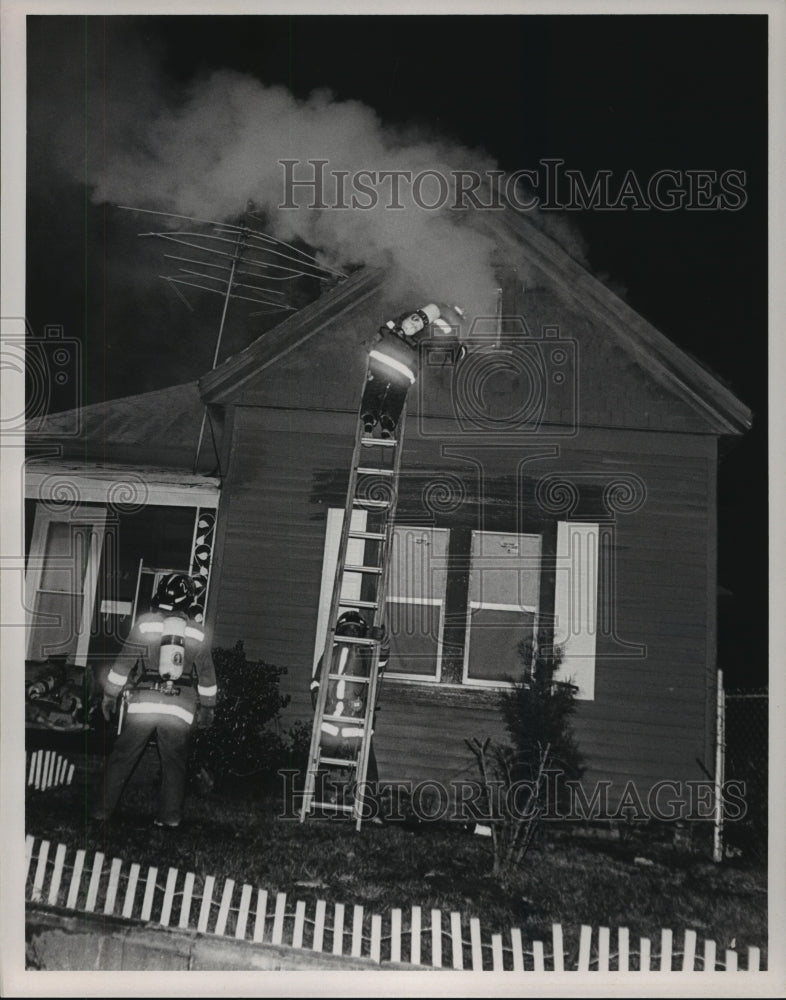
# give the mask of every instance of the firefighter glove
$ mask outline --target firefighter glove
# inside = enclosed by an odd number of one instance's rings
[[[198,714],[197,724],[199,729],[208,729],[214,724],[215,711],[212,707],[201,707]]]
[[[101,708],[103,716],[106,721],[109,721],[116,708],[116,697],[105,694],[102,700]]]

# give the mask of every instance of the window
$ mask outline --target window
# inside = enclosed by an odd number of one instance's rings
[[[390,559],[385,622],[391,642],[391,653],[387,672],[408,679],[438,681],[440,677],[449,530],[395,526]],[[320,594],[320,600],[313,658],[314,670],[324,649],[343,520],[343,509],[331,508],[328,512]],[[344,575],[341,597],[349,602],[363,598],[361,574],[348,573]],[[347,563],[363,565],[366,543],[363,539],[348,539]],[[366,530],[367,511],[355,510],[352,515],[351,528],[358,531]]]
[[[473,687],[500,688],[521,676],[527,665],[519,648],[534,650],[539,630],[553,625],[553,641],[564,653],[558,677],[576,684],[579,699],[594,699],[598,571],[598,524],[566,522],[543,527],[544,534],[470,530],[466,528],[395,526],[390,561],[385,622],[392,642],[387,674],[408,682],[448,682]],[[323,653],[344,511],[329,509],[322,575],[319,616],[314,649],[314,665]],[[363,601],[360,574],[346,574],[342,596],[349,602]],[[367,543],[362,539],[349,540],[348,562],[363,563]],[[366,511],[353,512],[352,529],[366,531]]]
[[[473,532],[471,543],[463,680],[467,685],[496,686],[520,675],[524,665],[519,654],[520,642],[533,642],[539,612],[541,569],[541,539],[539,535],[490,532]]]
[[[208,589],[215,522],[214,509],[151,505],[124,512],[98,503],[69,504],[43,499],[34,506],[26,573],[27,659],[62,656],[82,667],[91,660],[113,659],[129,634],[134,614],[146,611],[159,577],[170,569],[190,574],[196,585],[194,614],[203,613]]]
[[[439,681],[441,676],[442,638],[447,572],[448,530],[399,526],[394,529],[388,586],[386,622],[391,641],[391,651],[388,672],[406,678]]]
[[[105,508],[88,506],[66,507],[61,511],[39,505],[36,510],[26,582],[26,606],[28,610],[28,630],[27,659],[42,660],[50,656],[68,656],[78,665],[86,665],[106,516]]]

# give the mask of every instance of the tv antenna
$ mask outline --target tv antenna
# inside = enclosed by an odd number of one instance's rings
[[[158,275],[174,290],[191,310],[190,304],[178,286],[190,287],[222,296],[223,302],[211,369],[217,368],[230,299],[252,302],[260,307],[249,315],[253,316],[281,312],[295,312],[295,308],[286,301],[286,284],[301,278],[312,278],[325,283],[348,277],[343,271],[321,264],[310,254],[247,225],[209,220],[173,213],[120,205],[120,209],[172,220],[179,227],[139,233],[143,237],[155,237],[172,246],[173,252],[164,252],[163,259],[173,262],[172,273]],[[207,407],[203,411],[193,468],[196,474],[207,418]],[[252,211],[245,211],[244,218],[258,218]]]

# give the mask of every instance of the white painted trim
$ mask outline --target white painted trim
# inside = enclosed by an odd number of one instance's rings
[[[343,524],[344,508],[328,508],[327,516],[318,614],[313,655],[312,676],[315,676],[318,663],[324,651],[330,612]],[[363,575],[346,573],[342,590],[342,596],[348,599],[358,599]],[[364,544],[365,540],[349,538],[347,546],[347,560],[351,565],[354,558],[361,564]],[[367,510],[357,509],[352,512],[350,523],[351,530],[365,531],[367,522]]]
[[[488,680],[473,678],[464,679],[463,686],[469,689],[476,688],[480,688],[502,690],[508,690],[514,687],[512,683],[500,680]]]
[[[470,609],[495,610],[506,610],[526,612],[537,613],[537,606],[525,606],[517,605],[470,601],[469,606]]]
[[[560,680],[571,680],[578,688],[576,698],[580,700],[595,700],[595,663],[596,655],[599,528],[597,523],[559,522],[557,534],[557,559],[555,589],[555,613],[554,642],[563,648],[565,654],[558,672]]]
[[[406,686],[420,685],[429,689],[436,687],[433,683],[419,684],[420,681],[404,678],[400,675],[391,675],[389,680],[392,684]],[[466,690],[466,686],[459,682],[447,682],[439,683],[438,690],[455,691],[459,691]],[[388,680],[386,677],[386,685]]]
[[[77,666],[86,666],[89,646],[91,638],[92,622],[95,605],[105,530],[104,522],[93,526],[90,531],[89,544],[89,554],[84,578],[81,628],[78,635],[76,655],[74,661]]]
[[[204,511],[213,515],[212,542],[210,546],[210,558],[205,588],[202,597],[202,605],[204,609],[203,621],[207,621],[207,610],[211,583],[214,573],[215,560],[218,526],[218,509],[201,506],[196,509],[194,519],[194,528],[192,536],[191,552],[189,559],[189,576],[194,569],[196,541],[199,536],[198,531],[199,519]]]
[[[24,466],[25,498],[37,500],[57,500],[59,495],[72,495],[74,490],[82,503],[123,504],[123,502],[142,505],[206,508],[214,510],[218,507],[220,496],[220,482],[217,478],[192,475],[185,472],[181,473],[132,467],[90,467],[77,464],[46,463],[31,461]]]
[[[438,598],[414,598],[397,596],[395,597],[387,597],[388,603],[411,604],[434,605],[441,605],[444,603],[442,599]]]

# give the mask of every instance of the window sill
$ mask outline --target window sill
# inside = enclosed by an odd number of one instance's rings
[[[381,705],[383,709],[386,700],[390,698],[402,703],[409,703],[443,705],[449,704],[468,707],[478,705],[498,706],[499,694],[510,687],[489,687],[432,681],[417,681],[401,679],[385,674],[382,685]]]

